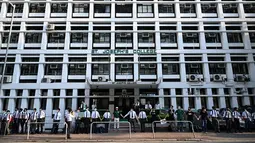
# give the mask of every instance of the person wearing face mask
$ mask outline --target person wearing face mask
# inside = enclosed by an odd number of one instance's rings
[[[90,131],[90,121],[91,115],[89,109],[88,107],[84,113],[84,119],[85,117],[84,122],[84,130],[86,134],[87,132],[87,135]]]
[[[202,107],[200,114],[200,116],[196,119],[199,120],[199,118],[202,122],[202,131],[205,133],[207,133],[207,124],[208,114],[205,107]]]
[[[56,113],[54,114],[53,121],[54,123],[53,124],[52,133],[57,134],[58,132],[58,128],[59,124],[58,123],[60,122],[61,118],[60,108],[58,108]]]
[[[136,133],[135,126],[135,122],[139,120],[138,119],[136,112],[131,108],[131,110],[122,118],[126,118],[129,114],[130,120],[129,121],[132,127],[134,133],[135,131]]]
[[[179,132],[183,132],[183,122],[182,122],[184,119],[184,111],[183,110],[179,105],[178,108],[175,113],[177,116],[177,121],[179,121],[178,124],[178,130]]]
[[[96,122],[99,121],[100,115],[96,108],[95,108],[93,112],[92,110],[91,119],[92,117],[92,122]],[[98,124],[94,123],[92,129],[93,127],[93,132],[96,133],[97,129],[97,127],[96,129],[97,125]]]

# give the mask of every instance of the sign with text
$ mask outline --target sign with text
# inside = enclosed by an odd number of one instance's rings
[[[156,54],[156,50],[154,49],[147,49],[133,50],[134,49],[130,50],[124,49],[123,50],[119,49],[114,50],[110,49],[108,50],[92,50],[92,54],[102,54],[106,55],[113,54],[151,54],[149,55],[154,54]]]

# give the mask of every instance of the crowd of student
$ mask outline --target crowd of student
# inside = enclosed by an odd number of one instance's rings
[[[184,128],[184,123],[181,121],[189,121],[193,123],[195,119],[201,121],[202,131],[206,133],[208,121],[212,123],[215,132],[220,132],[219,118],[224,119],[226,123],[226,132],[242,132],[240,126],[240,120],[245,120],[245,131],[251,131],[252,124],[255,124],[255,113],[251,113],[246,109],[240,113],[236,107],[233,112],[227,107],[223,114],[221,114],[213,106],[211,111],[207,112],[206,108],[202,108],[200,113],[196,114],[189,107],[188,111],[185,111],[179,106],[175,112],[173,106],[170,107],[166,116],[161,117],[157,114],[155,109],[148,103],[141,107],[139,104],[134,105],[126,115],[122,115],[117,106],[112,114],[107,109],[101,116],[94,105],[91,112],[86,106],[82,107],[77,110],[72,111],[69,107],[63,117],[59,108],[54,114],[53,119],[53,125],[51,131],[53,133],[58,133],[60,121],[64,118],[65,122],[67,126],[68,139],[72,130],[74,134],[75,133],[89,133],[91,123],[93,123],[92,129],[93,133],[107,133],[109,128],[109,123],[105,123],[105,122],[114,121],[114,130],[118,131],[120,126],[120,118],[127,118],[131,125],[133,133],[134,132],[138,131],[135,129],[140,128],[140,132],[145,132],[145,124],[148,120],[148,116],[150,116],[150,123],[153,123],[153,121],[172,121],[176,120],[180,122],[177,123],[177,131],[182,132]],[[0,128],[1,134],[18,133],[27,133],[28,128],[28,122],[31,122],[30,127],[30,131],[32,134],[37,133],[42,133],[44,130],[44,126],[46,114],[41,108],[38,112],[35,107],[32,113],[28,113],[27,109],[20,109],[16,108],[12,114],[9,110],[4,110],[0,116],[0,122],[1,120]],[[156,108],[160,108],[159,105],[155,105]],[[191,124],[189,124],[189,128],[191,131]],[[153,124],[156,130],[156,123]],[[84,110],[84,112],[80,112],[80,109]],[[137,127],[137,122],[138,124],[141,127]],[[102,123],[98,123],[101,121],[105,121]]]

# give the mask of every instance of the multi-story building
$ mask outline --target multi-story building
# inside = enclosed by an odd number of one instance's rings
[[[113,110],[115,106],[119,106],[122,110],[129,109],[139,98],[142,103],[149,101],[152,105],[158,102],[165,108],[181,106],[185,109],[189,107],[198,109],[204,106],[210,109],[213,105],[218,108],[254,105],[255,101],[255,20],[255,2],[240,0],[234,1],[218,0],[214,1],[200,0],[187,1],[183,0],[166,1],[162,0],[149,0],[103,1],[99,0],[83,1],[70,0],[62,1],[49,0],[45,1],[12,1],[16,6],[14,17],[14,22],[7,56],[8,56],[4,80],[0,96],[0,110],[7,109],[13,111],[15,107],[26,108],[30,109],[43,107],[49,117],[58,106],[62,109],[69,107],[77,109],[82,101],[91,107],[92,103],[96,103],[98,109],[108,109]],[[2,71],[5,59],[12,12],[12,6],[6,1],[1,2],[0,27],[1,34],[0,71]]]

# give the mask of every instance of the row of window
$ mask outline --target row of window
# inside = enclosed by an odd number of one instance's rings
[[[31,13],[45,13],[45,4],[41,3],[32,3],[34,4],[30,4],[29,11]],[[60,4],[55,3],[51,4],[51,12],[54,13],[66,13],[68,5],[66,4]],[[111,11],[111,5],[107,4],[95,4],[94,9],[95,13],[110,13]],[[88,13],[89,11],[89,4],[73,4],[73,13]],[[117,4],[116,7],[116,13],[132,13],[132,4]],[[150,4],[139,4],[138,3],[137,8],[138,13],[153,13],[154,6]],[[183,13],[195,13],[196,11],[196,4],[180,4],[180,12]],[[175,9],[175,5],[173,4],[169,4],[165,5],[163,4],[159,4],[158,9],[159,9],[159,13],[174,13]],[[201,7],[202,13],[217,13],[217,4],[202,4]],[[238,4],[223,4],[222,8],[224,13],[238,13]],[[244,9],[245,13],[255,13],[255,4],[244,4]],[[16,4],[16,7],[15,12],[18,13],[23,13],[23,4]],[[12,8],[10,5],[8,8],[8,13],[12,12]]]
[[[65,41],[65,33],[52,33],[48,34],[48,43],[64,43]],[[75,33],[71,34],[70,42],[73,43],[87,43],[88,41],[88,35],[84,33]],[[110,43],[110,37],[111,37],[110,33],[95,33],[93,37],[93,42],[96,43]],[[119,33],[115,35],[116,41],[116,43],[132,43],[133,39],[133,37],[131,33]],[[176,43],[177,41],[177,34],[171,33],[161,33],[160,35],[160,39],[161,43]],[[155,38],[154,34],[150,33],[139,33],[138,36],[138,43],[153,43],[155,42]],[[42,38],[42,34],[38,33],[27,33],[25,36],[25,42],[28,43],[41,43]],[[199,38],[200,38],[198,33],[183,33],[183,43],[199,43]],[[206,44],[207,43],[221,43],[221,34],[219,33],[205,33]],[[243,42],[241,33],[227,33],[228,42],[231,43],[241,43]],[[10,41],[10,43],[18,43],[19,38],[19,34],[17,33],[12,33]],[[7,43],[8,41],[8,33],[4,33],[2,39],[2,43]],[[250,33],[250,39],[252,43],[255,42],[255,33]]]

